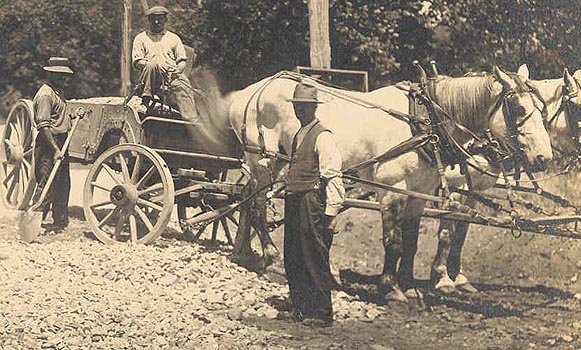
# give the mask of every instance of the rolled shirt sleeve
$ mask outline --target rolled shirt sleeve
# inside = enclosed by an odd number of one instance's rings
[[[326,203],[325,214],[331,216],[337,215],[343,204],[345,196],[345,190],[341,176],[342,162],[342,158],[333,136],[331,132],[321,132],[316,141],[315,150],[318,155],[320,176],[326,184],[325,188],[326,196]]]
[[[36,126],[38,130],[42,129],[44,127],[51,126],[53,121],[51,116],[52,112],[53,101],[49,95],[42,95],[37,97],[34,101],[35,119]]]
[[[179,36],[175,35],[175,38],[176,42],[174,50],[175,58],[175,63],[177,64],[181,62],[186,62],[187,60],[187,56],[185,48]]]
[[[144,44],[144,35],[140,34],[135,37],[133,44],[132,51],[132,61],[133,67],[137,69],[137,68],[136,64],[141,60],[146,60],[146,50]]]

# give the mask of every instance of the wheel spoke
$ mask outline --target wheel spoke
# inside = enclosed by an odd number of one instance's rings
[[[14,123],[10,123],[9,125],[11,130],[11,134],[10,135],[12,140],[12,136],[15,135],[16,142],[13,143],[13,145],[17,145],[20,144],[20,135],[19,135],[17,130],[14,125]]]
[[[214,241],[215,241],[217,237],[217,233],[219,226],[219,222],[215,221],[212,226],[212,233],[211,240]]]
[[[102,167],[109,175],[115,182],[118,185],[122,184],[121,183],[121,182],[114,172],[113,169],[110,168],[110,166],[104,163],[103,162]]]
[[[130,214],[129,215],[130,229],[131,239],[134,244],[138,243],[137,242],[137,225],[135,215],[132,213]]]
[[[94,203],[90,205],[91,210],[92,209],[95,209],[101,207],[111,204],[113,204],[112,201],[108,200],[105,200],[105,201]]]
[[[93,181],[92,183],[91,181],[91,186],[94,187],[95,187],[104,191],[109,192],[111,191],[111,188],[107,188],[101,185],[95,181]]]
[[[110,211],[98,224],[98,228],[102,228],[114,215],[119,213],[120,211],[120,207],[116,207]]]
[[[14,166],[3,181],[3,185],[6,186],[10,180],[15,174],[19,167],[18,166]]]
[[[24,169],[25,167],[25,172],[27,172],[28,173],[31,169],[31,165],[27,160],[23,158],[22,162]]]
[[[27,158],[32,155],[34,149],[32,146],[31,148],[24,152],[23,156],[26,158]]]
[[[118,218],[114,233],[114,236],[115,240],[120,241],[122,231],[123,231],[124,224],[126,216],[121,210]]]
[[[20,173],[21,191],[23,197],[26,190],[26,185],[28,181],[27,175],[25,169],[24,171],[23,167],[20,167]]]
[[[134,208],[138,215],[146,226],[147,228],[150,232],[153,230],[154,226],[149,219],[142,209],[137,206],[134,207]]]
[[[226,214],[226,217],[233,223],[237,226],[239,226],[239,224],[235,217],[231,214]]]
[[[233,242],[231,234],[228,226],[228,222],[226,218],[224,217],[223,216],[220,220],[221,223],[225,234],[229,244],[233,244]]]
[[[122,153],[123,152],[119,152],[118,155],[118,159],[120,163],[124,180],[125,183],[130,182],[131,177],[130,176],[127,163],[125,158]]]
[[[141,165],[141,158],[142,158],[140,154],[137,154],[136,157],[135,163],[133,169],[133,171],[131,175],[131,183],[134,184],[137,182],[139,176],[139,172]]]
[[[18,191],[16,188],[16,185],[19,184],[20,180],[19,179],[19,172],[16,172],[7,194],[7,197],[10,202],[13,202],[13,196],[16,190],[16,198],[18,195]]]
[[[20,112],[17,116],[16,125],[19,132],[19,134],[21,137],[21,144],[24,145],[26,141],[26,134],[24,133],[25,131],[22,121],[24,117],[25,116],[21,113]]]
[[[137,203],[145,206],[158,211],[161,212],[163,209],[163,207],[159,206],[159,205],[147,200],[140,198],[137,201]]]
[[[138,192],[139,197],[140,196],[148,194],[155,191],[162,190],[164,187],[163,183],[158,183]]]
[[[144,175],[135,185],[138,190],[140,186],[149,180],[154,173],[156,169],[155,170],[155,166],[152,165]]]

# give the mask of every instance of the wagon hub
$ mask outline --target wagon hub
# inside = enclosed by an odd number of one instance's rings
[[[112,203],[119,207],[130,208],[134,207],[137,202],[138,197],[138,193],[136,188],[132,185],[128,184],[121,184],[112,188],[110,194],[110,199]]]
[[[24,157],[24,150],[22,146],[20,145],[10,145],[9,148],[10,155],[10,159],[13,163],[18,164],[19,164],[23,161]]]

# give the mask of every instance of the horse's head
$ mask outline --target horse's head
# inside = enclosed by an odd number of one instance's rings
[[[561,78],[556,79],[534,80],[529,80],[527,83],[534,88],[538,96],[543,100],[546,111],[545,120],[545,124],[551,138],[551,142],[554,149],[563,156],[566,156],[581,151],[581,97],[578,92],[581,90],[581,70],[576,71],[572,76],[566,68]],[[520,69],[526,69],[526,65],[522,65]]]
[[[528,76],[528,70],[519,69],[518,73],[511,76],[494,66],[494,76],[502,86],[502,90],[495,105],[491,111],[490,128],[494,136],[515,153],[516,156],[526,160],[527,166],[532,171],[541,171],[546,169],[548,162],[553,158],[550,139],[544,124],[543,113],[543,103],[531,87],[527,84]]]
[[[561,105],[558,112],[564,114],[562,117],[556,114],[555,118],[562,118],[563,121],[565,125],[565,135],[573,141],[573,145],[576,151],[581,150],[581,97],[579,93],[581,89],[581,70],[576,71],[572,77],[567,68],[565,68],[563,75],[563,93]]]

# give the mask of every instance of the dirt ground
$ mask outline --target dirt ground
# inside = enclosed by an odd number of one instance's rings
[[[444,296],[428,290],[430,265],[436,249],[436,221],[423,219],[414,276],[425,293],[423,302],[386,303],[373,284],[383,264],[379,214],[361,210],[349,210],[339,218],[340,233],[336,236],[331,253],[334,268],[339,270],[344,292],[334,292],[335,312],[342,315],[332,327],[324,329],[311,329],[300,324],[270,316],[264,305],[280,310],[285,308],[272,301],[272,292],[280,298],[285,292],[284,284],[277,287],[263,277],[252,275],[258,281],[248,287],[264,312],[244,312],[235,318],[238,322],[231,332],[242,338],[213,337],[213,342],[202,342],[200,337],[179,343],[154,343],[125,340],[122,346],[112,347],[114,343],[99,343],[72,327],[67,334],[81,338],[78,346],[67,345],[66,340],[51,343],[44,338],[27,343],[22,335],[15,336],[13,332],[27,332],[15,326],[22,309],[55,278],[24,279],[20,287],[16,276],[44,275],[49,269],[53,276],[65,276],[73,283],[84,283],[82,278],[71,273],[70,266],[49,259],[36,261],[33,265],[21,260],[25,257],[34,260],[34,256],[71,256],[71,264],[82,264],[104,256],[121,261],[142,250],[129,250],[104,246],[94,240],[82,213],[82,184],[88,168],[76,166],[73,172],[73,192],[70,205],[73,220],[70,228],[60,234],[40,237],[40,244],[28,246],[17,242],[16,217],[14,212],[2,209],[0,216],[0,278],[10,286],[0,292],[6,300],[0,302],[0,349],[67,348],[185,349],[194,348],[239,349],[251,348],[296,349],[486,349],[581,349],[581,283],[578,279],[581,268],[581,241],[525,233],[516,239],[507,231],[485,227],[472,226],[464,252],[464,271],[481,292],[471,295],[459,294]],[[248,277],[229,263],[209,272],[204,272],[205,266],[212,265],[217,253],[181,239],[174,218],[166,235],[151,247],[143,250],[143,254],[155,254],[157,260],[132,260],[134,270],[157,264],[163,282],[174,261],[163,262],[164,253],[170,260],[186,251],[189,259],[207,262],[196,268],[210,280],[215,280],[221,270],[229,269],[234,277],[219,278],[235,287]],[[186,301],[195,301],[200,290],[190,291],[184,286],[179,294],[162,294],[164,302],[159,308],[173,314],[184,310],[179,328],[172,329],[174,336],[198,332],[214,324],[205,322],[199,307],[188,315]],[[106,306],[81,295],[78,307],[89,313],[97,305],[106,311]],[[578,182],[576,176],[558,184],[558,189],[571,193]],[[56,287],[54,295],[44,290],[45,306],[62,296]],[[232,309],[224,296],[226,318],[218,318],[230,323]],[[131,283],[136,290],[142,290],[150,282],[138,279]],[[282,228],[272,233],[278,245],[282,244]],[[218,255],[228,257],[229,251],[226,247]],[[146,323],[141,332],[151,334]],[[143,314],[151,309],[136,306]],[[103,268],[93,264],[95,271]],[[100,322],[98,317],[90,325]]]

